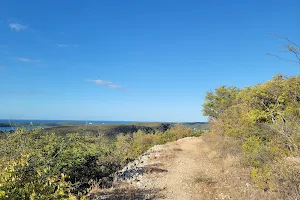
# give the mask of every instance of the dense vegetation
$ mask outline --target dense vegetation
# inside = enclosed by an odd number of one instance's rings
[[[160,130],[150,131],[143,126],[141,129],[125,134],[119,134],[114,137],[112,135],[94,134],[83,130],[79,133],[56,133],[41,129],[29,130],[20,129],[0,139],[0,199],[72,199],[85,198],[84,195],[95,182],[102,187],[107,187],[111,186],[114,174],[118,170],[154,145],[176,140],[183,137],[190,136],[199,136],[200,132],[193,132],[190,128],[186,128],[182,125],[167,127],[163,124],[159,124]],[[118,126],[111,126],[115,128]]]
[[[243,152],[244,164],[251,166],[253,168],[251,175],[257,185],[265,190],[271,190],[278,191],[284,199],[300,199],[300,156],[299,152],[300,148],[300,76],[286,77],[282,75],[277,75],[271,80],[262,84],[257,85],[240,89],[235,87],[227,87],[223,86],[218,88],[213,92],[208,92],[206,96],[206,101],[204,104],[204,114],[210,118],[210,125],[212,132],[235,141],[238,145],[237,147]]]
[[[54,132],[60,135],[65,135],[71,132],[75,132],[80,134],[92,136],[97,136],[101,135],[109,137],[114,137],[119,134],[122,133],[126,134],[129,133],[138,132],[136,131],[141,130],[147,133],[154,133],[157,131],[161,131],[163,132],[171,128],[172,124],[168,123],[136,123],[132,124],[102,124],[98,125],[94,124],[92,125],[70,126],[60,126],[47,129],[44,130],[44,132]]]

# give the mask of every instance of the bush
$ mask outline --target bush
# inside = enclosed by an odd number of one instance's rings
[[[30,161],[30,154],[23,154],[18,158],[8,161],[4,158],[1,159],[1,167],[3,168],[0,172],[0,198],[3,199],[77,199],[71,192],[71,183],[66,181],[66,177],[64,174],[56,175],[52,172],[50,167],[40,167],[36,168]]]
[[[271,157],[267,147],[264,141],[260,140],[262,139],[256,136],[250,136],[247,141],[245,141],[242,145],[242,149],[245,161],[248,165],[258,168],[258,167],[262,167],[266,162],[267,164],[270,158]]]
[[[279,159],[281,160],[288,156],[300,157],[300,80],[300,76],[297,76],[288,78],[281,75],[277,75],[271,80],[262,84],[257,85],[240,89],[233,87],[221,87],[216,89],[215,92],[208,92],[206,96],[206,101],[204,104],[204,114],[210,117],[210,125],[212,132],[226,138],[229,137],[240,145],[243,153],[245,163],[253,168],[252,175],[253,180],[261,187],[265,189],[270,188],[276,190],[276,185],[281,186],[277,184],[272,183],[273,178],[278,175],[273,169]],[[285,179],[285,185],[291,185],[294,181],[289,178]],[[291,170],[296,175],[297,171]],[[288,177],[293,177],[290,173]]]
[[[192,136],[193,134],[192,130],[190,128],[186,128],[181,124],[176,124],[175,126],[165,132],[161,135],[161,140],[163,143],[171,141],[175,141],[181,138],[188,137]]]
[[[141,130],[134,133],[125,135],[120,133],[116,138],[114,154],[120,161],[123,165],[130,161],[134,160],[137,157],[150,148],[155,145],[163,144],[167,142],[174,141],[181,138],[186,137],[193,137],[201,135],[201,131],[193,132],[190,128],[185,128],[182,124],[178,124],[164,132],[156,131],[155,134],[147,133]]]
[[[18,129],[15,133],[10,135],[7,139],[0,141],[1,146],[0,148],[1,168],[0,173],[2,177],[0,180],[0,189],[8,198],[11,196],[19,196],[27,199],[33,195],[37,199],[57,198],[59,199],[65,196],[70,196],[72,192],[80,195],[88,185],[89,179],[98,179],[112,174],[111,166],[99,165],[98,162],[101,154],[105,153],[98,144],[96,138],[90,138],[76,134],[68,134],[64,137],[53,134],[40,134],[39,130],[26,131],[22,129]]]
[[[266,190],[270,189],[271,185],[270,186],[271,172],[271,166],[269,165],[264,165],[262,166],[253,168],[251,172],[251,176],[253,180],[259,188],[260,188],[266,191]]]
[[[125,165],[156,144],[160,144],[178,139],[182,137],[197,135],[200,133],[194,133],[189,129],[184,128],[182,125],[177,125],[164,132],[156,131],[154,134],[140,130],[131,134],[120,134],[115,138],[111,138],[100,136],[72,133],[58,135],[54,133],[45,132],[40,129],[30,130],[19,129],[5,138],[0,139],[0,199],[77,199],[84,196],[91,184],[96,182],[103,187],[107,187],[111,186],[114,174]]]
[[[284,159],[277,161],[272,170],[274,175],[272,178],[273,183],[276,187],[276,188],[279,192],[283,200],[284,199],[290,200],[299,199],[300,197],[300,158],[298,157],[288,157]]]

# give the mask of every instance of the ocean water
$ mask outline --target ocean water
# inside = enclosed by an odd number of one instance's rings
[[[16,130],[16,127],[0,127],[0,131],[7,131]],[[39,127],[37,126],[26,126],[21,128],[25,128],[27,130],[31,130]],[[44,128],[49,128],[51,127],[45,126],[41,127]]]
[[[82,124],[90,123],[95,124],[128,124],[135,123],[132,121],[96,121],[90,120],[92,121],[80,120],[16,120],[0,119],[0,123],[9,123],[13,126],[1,127],[0,126],[0,131],[8,131],[15,130],[17,125],[20,124],[25,125],[24,128],[27,129],[33,129],[38,127],[36,126],[30,126],[28,125],[32,122],[34,124],[54,123],[64,123],[62,122],[69,123],[78,123],[79,125]],[[44,128],[48,128],[51,126],[41,126]],[[29,126],[26,126],[27,125]]]

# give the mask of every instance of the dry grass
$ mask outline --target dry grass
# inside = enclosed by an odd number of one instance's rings
[[[225,137],[206,133],[201,136],[201,137],[209,147],[207,157],[212,165],[211,170],[214,170],[214,173],[209,176],[209,175],[197,177],[196,180],[199,183],[208,183],[213,180],[218,180],[212,184],[204,184],[205,186],[202,192],[208,191],[214,193],[211,191],[222,191],[221,196],[215,197],[218,199],[255,199],[259,200],[272,199],[281,199],[278,194],[278,193],[270,191],[266,192],[256,187],[250,176],[251,172],[251,167],[246,167],[243,163],[243,155],[240,146],[237,142]],[[214,198],[207,197],[207,199],[212,199]],[[229,196],[225,194],[230,194]]]
[[[239,178],[247,183],[247,188],[245,188],[246,193],[243,193],[241,197],[246,198],[249,196],[249,192],[252,191],[251,198],[254,199],[273,199],[296,200],[300,199],[300,157],[288,157],[282,160],[277,161],[274,165],[272,163],[272,173],[270,183],[270,190],[266,192],[258,188],[251,178],[251,172],[252,168],[245,166],[245,159],[243,156],[241,148],[239,143],[223,136],[216,135],[204,133],[202,136],[203,139],[210,147],[215,153],[212,152],[208,154],[209,158],[219,165],[219,173],[220,178],[224,179],[228,178],[226,174],[230,174],[233,177],[239,174]],[[238,182],[233,178],[231,178],[232,182],[231,186],[232,185],[236,185],[238,188]],[[205,181],[205,178],[202,180]]]
[[[241,148],[237,141],[233,140],[232,138],[215,135],[211,133],[205,133],[202,135],[202,139],[210,146],[210,148],[216,152],[219,158],[225,158],[229,155],[239,157],[241,157]]]
[[[279,190],[278,191],[282,199],[292,200],[296,200],[300,199],[300,158],[296,157],[288,157],[283,160],[278,162],[277,162],[273,168],[274,174],[273,181],[275,185],[275,188]]]
[[[203,183],[202,184],[212,185],[210,184],[215,184],[216,182],[217,181],[212,181],[214,180],[210,177],[208,177],[204,175],[200,175],[196,178],[195,179],[195,183],[199,184]]]
[[[161,197],[163,197],[158,195],[160,190],[156,189],[139,189],[135,187],[131,186],[133,185],[122,183],[124,184],[115,185],[114,187],[107,189],[102,189],[95,187],[89,192],[88,199],[93,200],[142,200],[146,199],[151,200]]]

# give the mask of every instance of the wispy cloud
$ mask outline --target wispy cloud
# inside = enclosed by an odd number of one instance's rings
[[[109,81],[99,80],[90,80],[86,79],[86,81],[92,82],[99,85],[112,85],[113,83]]]
[[[78,46],[78,44],[56,44],[57,47],[62,48],[69,48],[67,47],[73,48],[77,48]]]
[[[34,60],[27,58],[21,57],[17,57],[16,60],[18,60],[22,62],[40,62],[40,60]]]
[[[124,86],[116,84],[112,82],[103,80],[96,80],[84,79],[87,81],[94,83],[94,84],[108,86],[109,88],[116,89],[126,89]]]
[[[107,86],[113,89],[123,89],[124,87],[120,85],[112,84],[111,84]]]
[[[28,26],[23,25],[18,23],[10,23],[9,26],[12,30],[19,32],[19,31],[28,29]]]
[[[27,58],[18,57],[20,58],[17,58],[17,60],[24,62],[29,62],[31,60]]]

